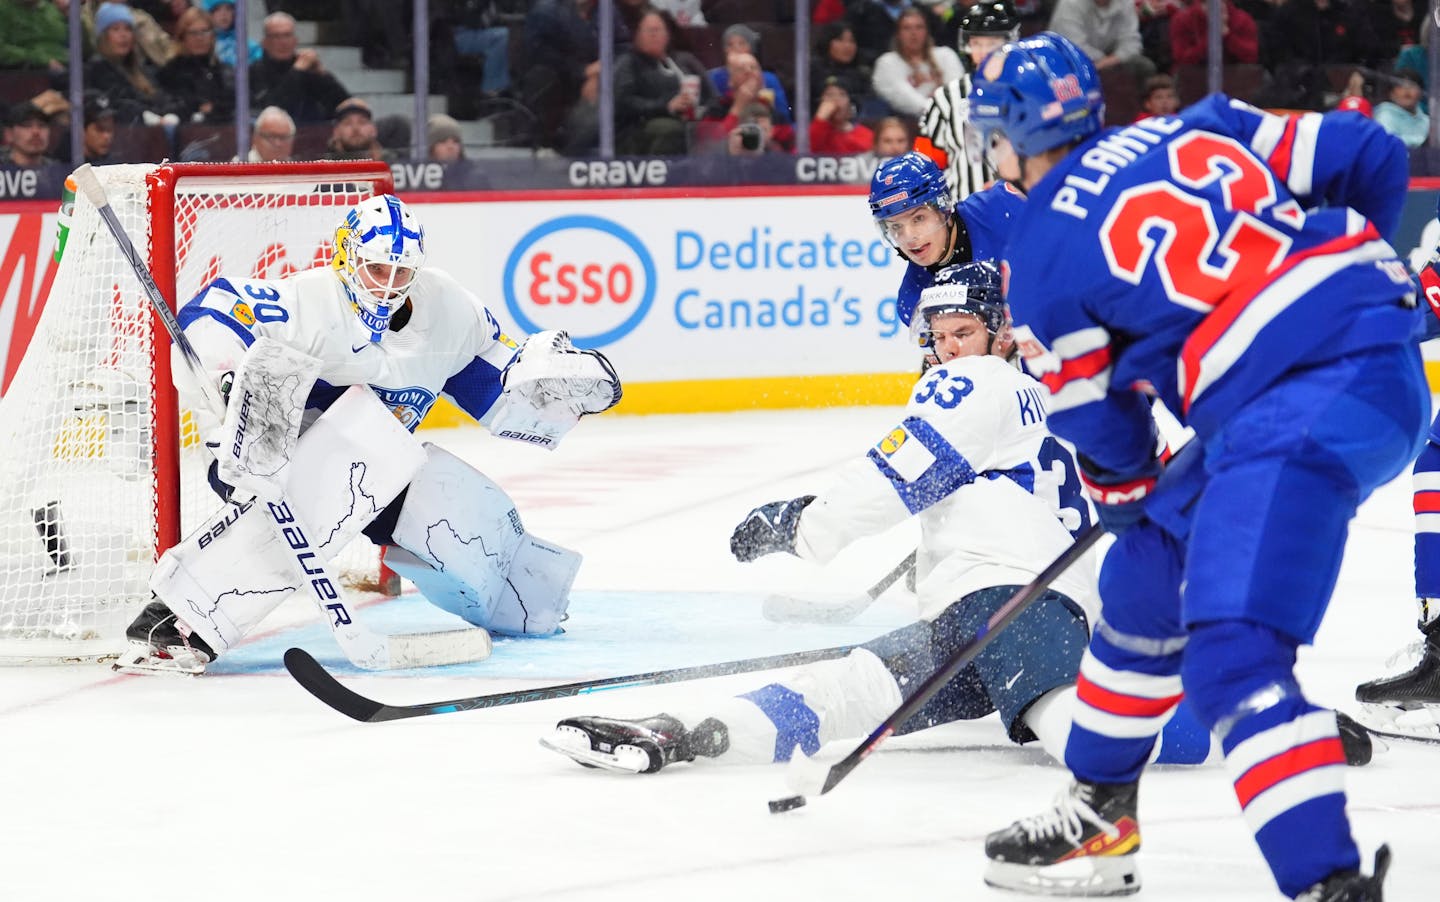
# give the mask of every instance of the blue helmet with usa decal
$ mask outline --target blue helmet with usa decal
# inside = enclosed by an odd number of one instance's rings
[[[1017,155],[1031,157],[1053,148],[1082,139],[1102,129],[1105,105],[1098,75],[1089,57],[1067,38],[1053,32],[1042,32],[1034,36],[1006,44],[988,55],[973,78],[969,102],[969,118],[987,152],[999,136],[1009,140]]]
[[[367,198],[350,209],[335,233],[332,267],[344,285],[353,309],[370,332],[370,341],[378,341],[388,328],[392,315],[404,302],[425,259],[423,228],[411,210],[399,198],[387,194]]]
[[[872,215],[878,222],[925,204],[933,204],[948,214],[953,208],[953,202],[943,172],[933,160],[918,151],[910,151],[903,155],[886,160],[877,167],[872,177],[868,201]]]

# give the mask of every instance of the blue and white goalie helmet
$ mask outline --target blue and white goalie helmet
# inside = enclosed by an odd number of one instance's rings
[[[919,348],[929,351],[934,348],[935,338],[931,328],[931,319],[944,314],[964,314],[976,317],[993,338],[1004,333],[1009,323],[1004,297],[1002,279],[999,270],[990,262],[971,262],[942,269],[936,274],[934,284],[923,290],[911,320],[910,328],[912,337]]]
[[[349,210],[335,234],[332,266],[344,285],[355,313],[371,333],[370,341],[378,341],[388,328],[393,313],[402,306],[425,260],[423,227],[405,203],[392,195],[379,195],[364,200]]]

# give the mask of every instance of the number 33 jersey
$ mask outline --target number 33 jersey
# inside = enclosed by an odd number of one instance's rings
[[[1396,227],[1409,179],[1404,144],[1367,119],[1354,113],[1274,115],[1217,94],[1171,117],[1156,117],[1094,135],[1073,150],[1032,189],[1004,254],[1008,297],[1027,369],[1051,389],[1052,429],[1103,466],[1122,473],[1149,459],[1150,431],[1138,425],[1149,410],[1132,389],[1157,394],[1169,408],[1204,436],[1287,372],[1372,347],[1407,341],[1414,323],[1412,282],[1384,237]]]
[[[329,269],[314,269],[277,280],[216,279],[180,310],[178,320],[208,371],[215,375],[234,370],[255,338],[270,337],[321,360],[323,369],[307,403],[306,426],[350,385],[369,385],[402,423],[413,431],[442,393],[479,420],[500,394],[500,373],[513,354],[516,344],[503,334],[496,320],[475,296],[442,270],[427,266],[419,272],[409,294],[411,314],[397,313],[379,342],[370,342],[369,331],[354,313],[342,283]],[[184,391],[190,380],[181,377],[176,383]]]
[[[1047,431],[1044,387],[997,356],[976,356],[957,359],[927,371],[913,389],[902,420],[860,459],[850,462],[836,483],[804,510],[797,533],[797,554],[825,562],[854,540],[883,531],[915,514],[920,520],[921,540],[917,561],[917,585],[922,617],[929,620],[966,594],[995,585],[1025,585],[1061,554],[1092,517],[1070,452]],[[1052,586],[1094,614],[1094,564],[1088,559],[1068,569]]]

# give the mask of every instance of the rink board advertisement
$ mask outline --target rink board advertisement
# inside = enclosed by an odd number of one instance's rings
[[[711,189],[705,198],[683,191],[617,192],[605,197],[553,192],[413,196],[426,230],[429,262],[447,270],[477,293],[509,331],[568,330],[578,345],[603,349],[627,385],[622,410],[639,413],[897,402],[913,379],[919,357],[895,313],[895,293],[904,265],[872,225],[863,192],[853,186],[819,189]],[[54,280],[55,205],[44,201],[0,206],[0,375],[8,385]],[[216,274],[276,278],[324,260],[328,254],[328,228],[296,247],[279,247],[267,229],[249,227],[204,259],[183,260],[179,279],[183,296]],[[1434,231],[1435,188],[1427,179],[1410,192],[1395,245],[1407,253]],[[448,407],[431,424],[461,422]]]

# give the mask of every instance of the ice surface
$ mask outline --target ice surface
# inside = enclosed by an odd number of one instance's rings
[[[993,717],[890,741],[831,793],[794,812],[770,816],[765,802],[789,794],[783,768],[679,766],[648,778],[595,772],[539,748],[535,740],[560,717],[581,712],[646,716],[702,694],[747,691],[765,680],[752,675],[380,724],[353,723],[310,699],[279,667],[288,645],[307,647],[357,690],[391,702],[419,701],[855,642],[910,618],[906,599],[887,596],[850,625],[810,626],[764,622],[758,607],[768,592],[856,594],[904,557],[908,534],[883,537],[825,572],[782,558],[738,566],[728,555],[729,530],[753,504],[822,489],[834,467],[884,434],[896,411],[869,409],[672,417],[589,417],[557,452],[545,452],[466,431],[425,434],[475,463],[513,493],[532,532],[585,553],[566,637],[500,644],[488,663],[370,676],[349,667],[303,598],[287,602],[256,637],[198,679],[114,676],[99,668],[0,669],[0,901],[195,898],[205,900],[682,900],[1018,899],[981,884],[983,834],[1046,804],[1066,778],[1040,751],[1009,745]],[[1315,699],[1347,708],[1355,682],[1375,675],[1391,652],[1412,638],[1409,478],[1378,492],[1357,519],[1336,601],[1314,649],[1302,655],[1301,676]],[[1278,900],[1220,768],[1153,770],[1141,786],[1143,900]],[[1351,810],[1365,854],[1383,839],[1396,851],[1386,900],[1410,902],[1440,898],[1440,748],[1397,744],[1349,775]],[[444,617],[414,598],[366,606],[365,617],[386,630],[434,628]]]

